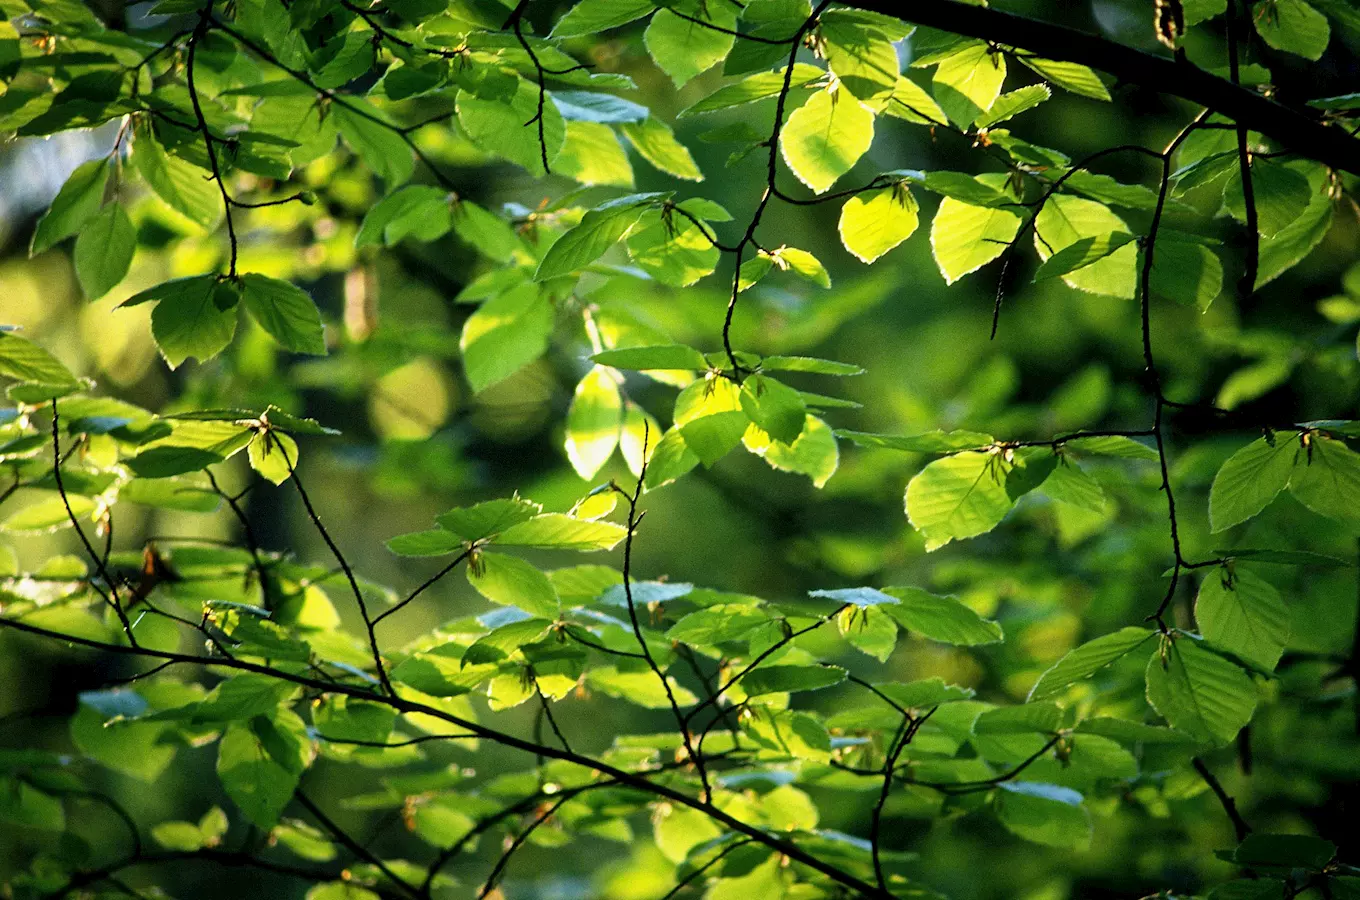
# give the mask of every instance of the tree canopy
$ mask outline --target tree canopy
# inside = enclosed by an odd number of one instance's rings
[[[833,0],[0,0],[0,248],[0,881],[7,897],[589,898],[990,898],[1199,897],[1211,900],[1360,897],[1355,805],[1360,798],[1360,337],[1360,13],[1345,0],[1093,0],[1089,3]]]

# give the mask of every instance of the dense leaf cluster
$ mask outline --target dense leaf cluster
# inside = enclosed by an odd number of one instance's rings
[[[1017,118],[1064,97],[1109,103],[1112,86],[1089,66],[975,33],[959,0],[917,0],[960,28],[916,27],[912,12],[873,2],[581,0],[558,15],[490,0],[164,0],[113,23],[75,0],[2,0],[0,130],[26,138],[106,127],[105,153],[75,168],[32,231],[32,255],[66,244],[83,294],[141,306],[166,366],[339,352],[314,387],[372,380],[371,358],[362,289],[352,289],[340,325],[300,285],[452,238],[477,261],[451,302],[467,306],[459,331],[418,350],[457,359],[474,395],[501,389],[565,346],[577,363],[561,448],[582,485],[573,504],[541,504],[518,495],[461,504],[386,541],[391,554],[443,565],[418,586],[399,590],[368,579],[341,549],[344,522],[318,514],[302,452],[336,437],[291,399],[241,410],[184,396],[156,411],[117,398],[14,329],[0,332],[9,407],[0,410],[0,529],[7,537],[69,532],[75,552],[31,560],[0,543],[0,628],[87,654],[127,656],[130,668],[80,696],[65,752],[39,747],[0,751],[0,818],[31,850],[8,882],[13,897],[148,895],[161,863],[249,866],[303,881],[308,899],[491,895],[522,846],[612,841],[638,891],[598,887],[611,897],[932,897],[900,823],[985,817],[1013,838],[1081,853],[1121,809],[1144,827],[1208,790],[1236,836],[1209,897],[1360,896],[1354,851],[1290,818],[1278,834],[1254,833],[1217,775],[1254,721],[1314,746],[1298,755],[1354,779],[1356,659],[1297,638],[1307,608],[1354,616],[1352,545],[1360,517],[1353,333],[1360,311],[1356,276],[1322,308],[1336,328],[1316,343],[1282,331],[1223,338],[1252,359],[1204,403],[1165,373],[1153,310],[1247,301],[1327,240],[1354,179],[1303,147],[1210,108],[1191,110],[1165,146],[1112,145],[1079,157],[1019,136]],[[989,266],[1136,306],[1136,420],[1104,422],[1109,373],[1077,373],[1043,418],[986,399],[916,435],[836,428],[837,416],[859,406],[839,389],[862,365],[815,357],[797,326],[747,342],[733,321],[762,292],[832,290],[831,269],[810,250],[784,243],[777,211],[833,203],[842,247],[867,265],[916,238],[950,285]],[[649,494],[744,452],[819,489],[835,483],[843,446],[909,467],[904,518],[926,552],[999,531],[1052,533],[1056,549],[969,560],[906,584],[872,567],[801,595],[769,597],[633,571]],[[1197,39],[1229,38],[1223,91],[1270,90],[1271,68],[1239,63],[1239,41],[1317,61],[1360,17],[1342,2],[1163,0],[1154,35],[1181,55]],[[97,780],[104,769],[149,783],[209,744],[222,799],[189,819],[135,822]],[[241,465],[297,495],[319,557],[261,541],[248,496],[225,476]],[[954,169],[875,171],[876,131],[917,127],[976,156]],[[1134,585],[1122,617],[1063,624],[1054,611],[1069,566]],[[391,640],[393,622],[458,569],[487,605],[404,641]],[[1252,407],[1306,364],[1338,373],[1337,407],[1317,421]],[[713,285],[726,313],[712,332],[675,334],[639,292]],[[557,183],[544,203],[474,203],[467,167],[498,160]],[[149,510],[230,519],[231,539],[119,541],[118,524]],[[639,86],[609,59],[634,43],[680,92],[668,112],[619,95]],[[373,850],[336,819],[335,808],[399,816],[410,837],[399,854]],[[704,173],[674,123],[694,122],[757,176]],[[122,820],[124,851],[89,844],[67,827],[84,803],[104,803]],[[619,729],[607,713],[586,741],[576,711],[582,705],[644,709],[653,730]],[[905,652],[948,654],[954,671],[906,680],[880,674]],[[1349,129],[1360,98],[1311,98],[1312,122]],[[1287,488],[1309,525],[1252,532]],[[405,368],[393,407],[432,405],[428,380]],[[975,690],[984,659],[1010,660],[1003,686]],[[1185,538],[1186,505],[1207,511],[1211,537]],[[457,864],[505,836],[489,873]],[[1151,173],[1140,182],[1103,173],[1116,158]],[[1001,275],[991,329],[1019,287]],[[322,794],[307,787],[317,772],[344,771]],[[514,758],[480,773],[450,760]],[[1287,780],[1289,758],[1266,763]]]

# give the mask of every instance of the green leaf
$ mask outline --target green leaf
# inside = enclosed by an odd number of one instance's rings
[[[92,218],[99,214],[108,182],[110,167],[106,159],[96,159],[83,163],[73,171],[36,225],[29,247],[30,256],[40,253],[69,237],[78,234]]]
[[[975,692],[970,688],[947,684],[940,676],[906,683],[882,683],[875,685],[878,689],[902,706],[911,709],[918,709],[936,706],[944,703],[971,699]]]
[[[1016,90],[1002,94],[996,99],[988,111],[979,115],[975,121],[976,127],[981,130],[989,129],[1006,120],[1037,106],[1051,97],[1051,92],[1046,85],[1029,85]]]
[[[1089,677],[1127,655],[1154,635],[1151,630],[1139,627],[1127,627],[1094,639],[1068,652],[1040,676],[1027,698],[1029,702],[1047,700],[1064,694],[1070,686]]]
[[[1105,509],[1105,495],[1100,483],[1083,470],[1078,464],[1064,457],[1059,457],[1057,464],[1043,481],[1040,487],[1044,494],[1055,500],[1098,513]]]
[[[740,684],[749,696],[756,696],[762,694],[818,690],[844,682],[847,674],[845,670],[835,666],[801,665],[772,665],[755,669],[742,678]]]
[[[883,662],[887,661],[895,649],[898,635],[898,626],[891,618],[879,611],[867,609],[862,610],[850,608],[842,611],[837,617],[838,632],[856,649]]]
[[[791,88],[799,88],[823,77],[825,73],[821,68],[805,63],[795,63],[790,73],[785,67],[775,71],[754,74],[737,83],[724,86],[680,112],[678,118],[739,106],[777,95],[783,90],[786,74]]]
[[[941,203],[932,223],[931,242],[934,259],[947,284],[951,284],[1001,255],[1015,238],[1022,220],[1015,214],[1005,210],[972,205],[947,196]]]
[[[602,666],[590,669],[586,673],[586,682],[590,688],[645,708],[662,709],[669,707],[670,703],[665,687],[657,676],[648,670],[622,672],[613,667]],[[666,682],[677,704],[685,705],[697,702],[697,697],[690,691],[668,676]]]
[[[740,389],[728,379],[710,377],[696,381],[679,394],[674,409],[674,422],[687,449],[707,466],[713,465],[740,443],[749,425],[749,419],[741,407]]]
[[[1096,74],[1089,68],[1078,63],[1045,59],[1022,53],[1017,56],[1023,64],[1039,74],[1052,84],[1076,94],[1107,102],[1112,100],[1108,90]]]
[[[1334,215],[1335,204],[1325,191],[1314,190],[1307,208],[1294,222],[1272,236],[1264,237],[1260,242],[1260,259],[1257,281],[1258,288],[1298,263],[1320,244],[1330,230]]]
[[[682,345],[660,345],[606,350],[591,356],[592,360],[602,365],[631,370],[706,370],[708,366],[703,354],[693,348]]]
[[[73,260],[78,280],[87,299],[93,300],[103,296],[125,277],[130,266],[136,249],[136,230],[121,204],[111,203],[89,220],[81,229],[76,241]]]
[[[467,579],[477,592],[490,601],[507,606],[515,606],[532,615],[554,620],[560,612],[560,603],[556,592],[546,575],[530,564],[516,557],[484,551],[477,555],[476,564],[467,566]]]
[[[653,115],[639,122],[622,123],[620,130],[631,143],[636,151],[650,164],[661,171],[678,178],[694,181],[703,181],[703,175],[688,149],[676,139],[670,127]]]
[[[427,530],[398,536],[387,541],[386,545],[390,551],[402,556],[415,557],[437,556],[463,551],[465,542],[460,536],[442,529]]]
[[[883,113],[912,123],[931,126],[949,126],[948,117],[933,97],[914,81],[902,74],[898,79],[891,95],[886,98]],[[880,97],[876,102],[885,102]]]
[[[282,709],[270,715],[258,715],[246,722],[234,721],[228,725],[220,744],[217,759],[217,773],[228,796],[255,826],[267,830],[273,827],[284,808],[291,801],[302,773],[311,760],[312,753],[303,722],[290,710]]]
[[[628,236],[628,255],[637,266],[661,283],[676,287],[687,287],[710,273],[717,267],[720,254],[709,231],[693,219],[702,219],[698,200],[687,200],[676,206],[690,215],[678,215],[672,211],[650,210],[642,214],[642,219]]]
[[[548,513],[508,526],[493,541],[501,546],[521,546],[542,549],[559,549],[586,552],[613,549],[626,534],[626,528],[610,522],[578,520],[564,514]]]
[[[763,371],[782,371],[811,373],[825,375],[842,376],[863,374],[865,370],[857,365],[810,357],[794,356],[769,356],[762,359],[760,365]]]
[[[566,454],[575,471],[584,479],[592,479],[613,453],[618,444],[623,414],[619,388],[609,370],[601,366],[596,366],[577,384],[567,418]]]
[[[1130,185],[1119,182],[1109,176],[1084,170],[1069,171],[1066,177],[1065,186],[1091,199],[1110,205],[1134,209],[1153,210],[1157,203],[1157,194],[1144,185]],[[1165,228],[1159,234],[1165,234]]]
[[[133,145],[132,159],[138,171],[149,187],[171,208],[201,226],[208,227],[214,226],[223,214],[223,200],[210,172],[179,157],[168,154],[149,130],[138,130]]]
[[[1158,232],[1149,287],[1155,295],[1204,311],[1221,292],[1224,274],[1223,265],[1217,254],[1192,236],[1166,229]]]
[[[153,826],[151,830],[151,836],[160,846],[170,850],[192,852],[210,845],[210,841],[195,823],[182,821],[166,821]]]
[[[899,603],[898,598],[892,595],[876,589],[867,587],[858,587],[842,589],[821,589],[808,592],[809,597],[831,599],[843,604],[849,604],[862,609],[887,604],[891,605]]]
[[[329,113],[345,142],[373,172],[385,181],[389,188],[407,182],[414,170],[414,157],[411,149],[399,133],[383,123],[384,119],[372,106],[366,104],[352,109],[351,105],[361,101],[347,98],[346,105],[332,104]]]
[[[716,823],[701,812],[677,805],[669,806],[659,810],[652,823],[652,836],[657,847],[665,858],[676,865],[684,862],[694,848],[704,846],[720,836],[722,832]]]
[[[326,883],[316,884],[307,891],[304,900],[381,900],[381,895],[357,884],[351,880],[346,880]]]
[[[1181,636],[1174,640],[1163,639],[1161,647],[1150,656],[1146,671],[1147,698],[1152,707],[1173,727],[1202,740],[1225,744],[1233,740],[1239,730],[1250,721],[1257,702],[1256,688],[1250,678],[1239,666],[1204,648],[1193,637]]]
[[[1210,184],[1239,169],[1239,158],[1235,151],[1224,151],[1204,156],[1172,173],[1172,180],[1175,185],[1172,192],[1174,196],[1179,196],[1199,187]]]
[[[466,199],[461,199],[452,206],[451,215],[452,228],[458,237],[486,256],[498,262],[507,262],[523,249],[523,242],[507,221]],[[442,212],[436,210],[434,217],[437,224]]]
[[[448,192],[429,185],[405,185],[374,204],[365,215],[355,238],[355,247],[379,244],[391,247],[408,237],[421,241],[432,241],[448,232],[453,225],[452,208]]]
[[[177,749],[175,742],[166,739],[169,735],[169,726],[162,723],[134,720],[151,708],[147,698],[156,699],[155,688],[145,689],[146,695],[127,689],[80,693],[77,710],[70,723],[71,739],[80,753],[114,770],[146,782],[155,782],[175,757]]]
[[[801,249],[784,246],[777,249],[770,254],[771,261],[782,271],[789,271],[824,288],[831,288],[830,277],[823,264],[811,253]]]
[[[641,18],[656,9],[656,5],[648,0],[581,0],[558,21],[550,34],[552,38],[577,37],[596,34],[602,31],[620,26]]]
[[[203,470],[208,466],[224,461],[224,456],[216,452],[198,447],[178,446],[157,446],[149,449],[126,461],[128,468],[137,475],[143,478],[154,479],[169,478]],[[248,438],[243,444],[248,443]]]
[[[1046,261],[1085,238],[1094,238],[1098,241],[1109,240],[1109,235],[1117,233],[1128,234],[1128,228],[1122,219],[1102,204],[1074,196],[1059,194],[1049,198],[1035,218],[1034,232],[1036,248],[1041,258]],[[1121,297],[1133,297],[1136,287],[1138,248],[1126,240],[1101,259],[1088,262],[1076,270],[1062,274],[1063,281],[1071,287],[1092,293]],[[1087,254],[1082,250],[1079,259]]]
[[[466,541],[477,541],[501,532],[514,525],[527,521],[541,512],[541,507],[537,504],[516,497],[508,499],[497,499],[466,507],[455,508],[437,517],[440,527]]]
[[[277,486],[289,479],[299,460],[297,443],[289,436],[280,432],[269,430],[257,433],[252,439],[248,447],[248,457],[252,469]]]
[[[829,67],[836,77],[855,97],[865,101],[893,94],[901,71],[896,50],[890,38],[881,30],[857,19],[851,10],[831,10],[821,16],[817,33],[820,38]]]
[[[740,604],[718,604],[684,615],[666,633],[666,638],[671,641],[710,646],[725,642],[747,640],[759,629],[771,622],[770,617],[759,608]]]
[[[1330,26],[1325,16],[1303,0],[1262,0],[1252,6],[1251,17],[1257,32],[1265,43],[1273,48],[1298,55],[1313,61],[1320,60],[1330,41]]]
[[[1283,653],[1290,634],[1290,612],[1273,586],[1251,572],[1223,570],[1209,574],[1202,583],[1195,602],[1195,619],[1204,637],[1216,646],[1268,671],[1273,670]]]
[[[1282,231],[1303,215],[1310,202],[1313,191],[1306,177],[1288,166],[1256,156],[1250,167],[1258,227],[1262,235],[1273,236]],[[1240,166],[1231,172],[1224,189],[1224,206],[1238,222],[1246,222],[1246,208]]]
[[[679,427],[686,446],[706,466],[713,466],[740,443],[750,423],[745,413],[740,410],[727,410],[695,418]]]
[[[569,177],[584,185],[598,185],[631,188],[634,184],[634,174],[625,150],[612,127],[598,123],[582,121],[567,121],[566,126],[566,137],[562,148],[553,163],[553,172]]]
[[[1001,522],[1014,503],[1005,486],[1006,465],[998,454],[966,451],[935,461],[928,465],[909,482],[906,494],[906,510],[911,524],[924,535],[927,550],[938,549],[953,540],[972,537],[988,532]]]
[[[1360,523],[1360,456],[1340,441],[1309,434],[1309,447],[1297,453],[1289,483],[1290,492],[1304,505],[1316,513],[1347,524]]]
[[[0,374],[19,381],[58,385],[79,383],[77,378],[59,361],[39,345],[20,337],[10,331],[0,330]]]
[[[240,296],[234,284],[211,275],[202,275],[168,281],[143,291],[124,302],[123,307],[148,302],[157,302],[152,314],[152,331],[159,349],[170,368],[175,369],[191,356],[205,362],[220,353],[231,341],[236,329]]]
[[[539,357],[546,351],[554,323],[554,310],[547,298],[541,295],[537,285],[526,283],[498,295],[487,301],[465,321],[460,341],[466,375],[474,391],[479,392],[503,380]]]
[[[1243,839],[1232,855],[1233,861],[1245,868],[1265,867],[1306,869],[1316,872],[1321,871],[1331,863],[1336,856],[1337,846],[1330,841],[1308,835],[1292,834],[1252,834]]]
[[[974,735],[1035,733],[1054,734],[1059,730],[1063,722],[1063,710],[1053,703],[1031,701],[1021,705],[1000,707],[984,711],[974,722],[972,730]]]
[[[1092,834],[1092,825],[1088,813],[1082,805],[1082,795],[1072,789],[1055,785],[1021,781],[1008,781],[1000,784],[995,798],[997,817],[1007,829],[1028,840],[1045,845],[1083,851],[1089,847]]]
[[[1005,58],[985,43],[977,42],[948,57],[939,64],[933,79],[933,92],[937,101],[952,122],[965,128],[990,109],[999,96],[1006,74]]]
[[[1134,236],[1125,232],[1112,232],[1103,235],[1080,238],[1052,255],[1040,265],[1033,278],[1035,282],[1068,274],[1086,267],[1109,256],[1117,250],[1134,240]]]
[[[1124,435],[1098,435],[1086,436],[1078,435],[1066,440],[1063,445],[1066,449],[1079,453],[1158,462],[1159,456],[1156,449]]]
[[[647,108],[614,95],[589,91],[553,91],[552,101],[567,120],[591,123],[609,124],[636,123],[644,121],[650,116]]]
[[[737,23],[734,7],[720,4],[689,3],[679,5],[691,18],[697,18],[716,27],[712,28],[682,17],[668,9],[660,9],[652,18],[644,34],[644,42],[649,54],[656,63],[672,80],[677,89],[725,58],[732,48],[735,38],[731,33]]]
[[[637,221],[645,207],[666,196],[665,194],[649,193],[630,195],[610,201],[586,213],[581,222],[563,234],[549,249],[540,263],[534,275],[535,280],[540,281],[569,274],[592,263],[618,242]]]
[[[833,432],[821,418],[808,414],[802,434],[790,445],[774,440],[756,425],[746,432],[742,439],[749,451],[761,457],[772,467],[778,470],[805,475],[811,479],[814,487],[823,488],[839,466],[839,449]]]
[[[916,230],[918,223],[918,207],[914,198],[904,184],[851,197],[844,205],[839,218],[838,229],[843,244],[850,253],[865,263],[871,263],[904,241]]]
[[[1209,518],[1213,532],[1220,532],[1243,522],[1258,514],[1289,484],[1299,446],[1282,434],[1271,443],[1262,437],[1233,454],[1222,466],[1215,477],[1209,494]]]
[[[253,319],[284,348],[293,352],[315,355],[326,355],[326,348],[323,326],[316,305],[308,294],[290,283],[259,274],[247,274],[241,277],[241,298]]]
[[[565,122],[556,104],[544,102],[541,123],[537,119],[539,108],[539,86],[518,78],[515,94],[507,100],[480,98],[466,91],[459,91],[456,100],[457,117],[462,128],[479,148],[517,164],[536,176],[545,175],[543,160],[545,154],[550,166],[562,148],[566,135]],[[541,143],[539,136],[540,126],[544,135]]]
[[[910,436],[886,435],[840,430],[837,435],[848,439],[860,446],[885,448],[910,452],[940,453],[988,447],[995,442],[995,437],[980,432],[956,431],[947,432],[938,430]]]
[[[700,460],[696,453],[688,448],[680,428],[672,428],[656,441],[649,460],[644,485],[649,492],[667,484],[682,476],[700,464]]]
[[[815,193],[824,193],[843,175],[851,169],[873,142],[874,114],[848,92],[823,89],[813,94],[811,98],[791,114],[780,135],[780,147],[784,160],[794,174]]]
[[[741,406],[750,421],[770,435],[774,440],[787,444],[793,444],[802,432],[807,418],[806,405],[798,392],[767,376],[754,374],[743,382],[740,397]]]
[[[122,485],[118,490],[118,502],[123,503],[134,503],[157,508],[193,512],[214,512],[220,505],[220,498],[206,487],[206,483],[187,478],[170,477],[162,479],[133,478]]]
[[[906,629],[932,640],[955,645],[970,646],[1000,642],[1004,633],[998,623],[984,618],[952,596],[939,596],[915,587],[887,587],[882,592],[898,599],[900,603],[883,606],[884,611]]]

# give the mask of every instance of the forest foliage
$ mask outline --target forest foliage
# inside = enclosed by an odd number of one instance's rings
[[[957,0],[897,4],[788,0],[518,0],[168,0],[136,5],[0,0],[0,130],[22,141],[80,132],[100,141],[32,224],[28,255],[65,258],[95,321],[83,352],[14,320],[0,331],[0,636],[6,656],[84,671],[79,684],[43,683],[63,727],[29,732],[18,695],[0,759],[0,866],[10,897],[201,895],[224,871],[309,900],[382,897],[1129,897],[1161,891],[1225,900],[1360,896],[1353,817],[1360,729],[1356,535],[1360,533],[1356,228],[1360,93],[1307,94],[1310,79],[1360,88],[1360,14],[1342,0],[1159,0],[1119,37],[1069,29],[1041,2],[1017,15]],[[553,478],[474,477],[447,441],[453,390],[514,415],[549,370],[567,382],[551,417]],[[839,344],[831,336],[877,306],[929,291],[972,309],[967,325],[889,345],[892,317]],[[119,375],[127,321],[159,351],[156,374]],[[1065,150],[1028,122],[1069,106],[1081,139]],[[1065,359],[1041,389],[999,347]],[[683,490],[729,470],[727,517]],[[1124,106],[1157,91],[1179,97],[1144,131]],[[381,553],[345,535],[400,515]],[[731,560],[692,558],[683,546],[703,530]],[[401,320],[425,295],[441,313],[436,325]],[[178,771],[187,779],[155,804],[143,797]],[[901,168],[906,133],[930,164]],[[994,852],[1024,872],[982,874]],[[371,392],[369,426],[344,410]],[[782,543],[757,534],[784,516]],[[1099,363],[1061,356],[1065,340]]]

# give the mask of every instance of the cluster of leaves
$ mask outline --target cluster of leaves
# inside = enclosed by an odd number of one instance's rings
[[[1212,897],[1352,896],[1360,883],[1330,842],[1309,836],[1247,835],[1248,827],[1201,758],[1233,744],[1263,705],[1285,703],[1276,670],[1290,644],[1293,614],[1270,573],[1352,566],[1305,548],[1232,548],[1197,561],[1182,551],[1166,419],[1194,407],[1164,393],[1148,323],[1162,299],[1202,312],[1225,293],[1236,222],[1248,227],[1246,292],[1277,279],[1327,238],[1346,176],[1269,135],[1205,109],[1163,150],[1121,145],[1079,159],[1013,134],[1013,120],[1064,93],[1109,102],[1108,85],[1086,65],[895,18],[861,4],[580,1],[538,37],[525,2],[389,0],[379,8],[340,0],[160,0],[151,29],[117,31],[71,0],[3,0],[1,131],[30,137],[118,123],[109,153],[76,168],[32,233],[32,254],[70,240],[78,283],[91,300],[112,292],[149,256],[171,276],[127,295],[121,306],[155,303],[149,326],[168,366],[213,360],[233,343],[242,311],[285,352],[323,356],[341,341],[299,281],[452,235],[477,255],[479,267],[453,300],[468,307],[457,350],[473,393],[495,388],[565,342],[583,363],[565,419],[565,455],[581,480],[596,480],[617,450],[636,485],[607,481],[555,510],[516,496],[455,508],[387,545],[398,557],[440,557],[445,567],[405,595],[362,577],[322,523],[300,477],[299,441],[337,433],[285,409],[190,409],[163,415],[105,395],[23,335],[0,331],[0,367],[12,406],[0,412],[0,464],[12,479],[1,498],[28,498],[0,527],[15,535],[72,529],[83,551],[24,570],[8,547],[0,553],[0,627],[146,661],[127,683],[81,694],[69,738],[82,759],[148,782],[163,775],[183,749],[216,743],[216,772],[231,812],[159,823],[122,859],[61,833],[70,803],[94,796],[64,754],[35,750],[0,757],[0,819],[55,836],[11,882],[16,896],[64,895],[91,885],[123,890],[122,870],[189,857],[309,879],[309,900],[458,893],[450,861],[501,832],[507,847],[481,887],[486,897],[522,844],[552,847],[586,836],[629,845],[647,827],[661,893],[709,883],[708,897],[936,896],[883,831],[884,813],[936,821],[981,811],[1022,840],[1076,851],[1091,846],[1095,817],[1124,803],[1159,817],[1201,777],[1221,800],[1241,843],[1223,859],[1260,877],[1216,887]],[[1019,505],[1050,504],[1089,532],[1112,520],[1145,469],[1159,474],[1174,567],[1160,606],[1049,661],[1012,704],[939,676],[907,681],[856,675],[904,646],[1010,649],[1003,622],[982,602],[913,585],[826,588],[789,600],[632,576],[642,496],[743,449],[823,488],[839,469],[840,442],[928,458],[907,484],[904,512],[928,551],[995,531]],[[781,283],[831,288],[829,269],[811,251],[766,240],[761,218],[771,205],[839,204],[838,238],[855,259],[873,264],[916,233],[931,197],[930,252],[946,284],[1034,247],[1033,280],[1139,303],[1151,423],[1023,441],[959,428],[907,436],[837,430],[827,421],[857,403],[804,389],[863,372],[853,363],[737,347],[731,325],[739,303]],[[1230,417],[1228,409],[1285,381],[1298,355],[1265,343],[1264,361],[1203,417],[1219,430],[1264,434],[1226,458],[1207,492],[1211,528],[1236,540],[1285,488],[1308,509],[1353,530],[1360,512],[1360,425],[1348,418],[1282,424]],[[691,152],[655,111],[620,96],[635,80],[582,62],[601,33],[639,31],[642,47],[677,89],[717,66],[727,78],[676,115],[717,122],[700,139],[768,160],[747,222],[692,189],[706,179]],[[258,543],[242,497],[218,481],[241,450],[258,477],[292,487],[336,565],[307,563]],[[307,772],[334,764],[382,773],[338,803],[404,815],[419,862],[368,851],[302,790]],[[869,154],[888,118],[975,149],[996,172],[889,170],[833,192]],[[1315,61],[1356,14],[1340,3],[1261,0],[1249,12],[1266,46]],[[628,297],[638,284],[686,288],[719,281],[727,317],[705,350],[678,341]],[[131,506],[234,517],[238,545],[168,541],[115,551],[113,521]],[[380,641],[381,626],[460,566],[489,611],[455,619],[398,647]],[[494,158],[570,185],[540,205],[478,206],[452,173]],[[575,701],[658,710],[667,731],[613,734],[604,750],[579,750],[561,713]],[[446,761],[444,744],[475,751],[484,743],[533,754],[532,768],[482,778]],[[1183,0],[1157,34],[1173,45],[1221,20],[1232,1]],[[383,192],[363,213],[326,184],[342,166],[373,175]],[[855,796],[871,814],[850,834],[826,825],[825,791]],[[1155,163],[1151,184],[1126,183],[1094,170],[1116,152]],[[607,552],[623,545],[622,563],[543,567],[540,552]],[[689,185],[637,192],[630,152],[666,177]],[[1201,571],[1192,617],[1173,618],[1178,583]],[[1330,124],[1354,116],[1355,95],[1315,100]],[[1325,305],[1339,325],[1360,319],[1349,294]],[[679,389],[668,411],[643,408],[657,385]],[[520,736],[510,709],[534,709],[534,735]],[[1264,66],[1241,72],[1233,55],[1233,82],[1270,81]],[[807,190],[781,188],[784,168]]]

